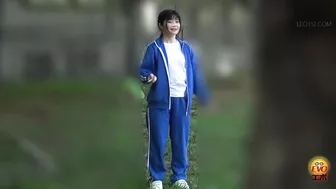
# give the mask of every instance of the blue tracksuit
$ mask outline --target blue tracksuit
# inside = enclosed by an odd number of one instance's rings
[[[162,37],[161,36],[149,45],[146,50],[143,61],[140,67],[140,78],[143,83],[147,83],[149,74],[153,74],[157,77],[157,81],[151,86],[150,91],[147,97],[148,104],[147,113],[147,125],[149,132],[148,161],[147,164],[149,171],[153,180],[164,180],[166,169],[164,162],[164,156],[166,144],[168,137],[168,132],[171,139],[172,155],[172,168],[173,174],[171,177],[171,183],[181,179],[186,180],[186,173],[188,166],[188,160],[187,155],[189,131],[190,127],[190,112],[192,105],[192,98],[194,93],[198,98],[201,104],[209,102],[209,96],[195,57],[191,47],[185,42],[179,39],[186,61],[187,85],[186,94],[184,98],[178,98],[170,97],[169,77],[168,64],[169,64]]]

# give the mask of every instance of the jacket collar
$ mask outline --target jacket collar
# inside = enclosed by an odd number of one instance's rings
[[[163,35],[161,34],[155,41],[158,45],[160,48],[164,48]],[[177,40],[180,44],[182,48],[184,44],[184,41],[178,37],[176,37]]]

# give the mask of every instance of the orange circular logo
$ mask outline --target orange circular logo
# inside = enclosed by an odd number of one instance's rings
[[[315,156],[309,161],[308,166],[308,171],[312,176],[316,175],[320,176],[323,175],[327,175],[327,174],[330,170],[330,164],[327,158],[326,158],[322,156]]]

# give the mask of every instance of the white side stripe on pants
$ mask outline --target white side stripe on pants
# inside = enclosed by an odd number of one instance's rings
[[[149,169],[149,165],[150,151],[150,121],[149,112],[149,108],[147,108],[147,117],[146,115],[147,119],[148,134],[148,144],[147,159],[147,169]]]

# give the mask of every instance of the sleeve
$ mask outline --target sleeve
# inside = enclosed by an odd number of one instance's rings
[[[191,55],[193,74],[194,82],[194,93],[197,97],[200,103],[204,105],[209,103],[210,99],[210,93],[205,83],[204,76],[200,66],[197,58],[195,54],[191,48]]]
[[[153,47],[149,45],[146,50],[144,56],[143,60],[140,66],[140,79],[142,83],[148,83],[148,76],[153,73],[155,60],[154,55],[155,55]]]

